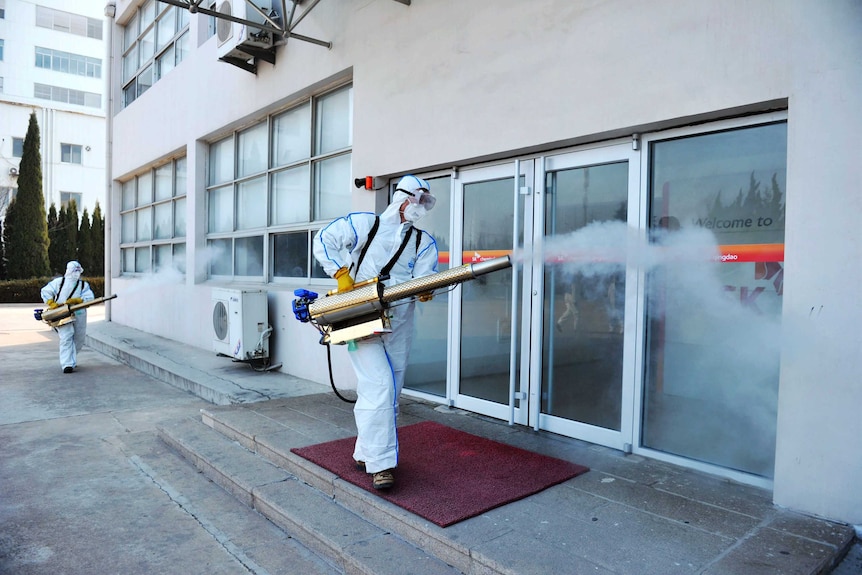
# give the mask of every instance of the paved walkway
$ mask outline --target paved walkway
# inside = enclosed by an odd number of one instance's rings
[[[406,517],[320,473],[290,460],[289,447],[355,434],[349,411],[325,386],[276,372],[258,373],[227,358],[98,319],[97,307],[92,310],[88,341],[77,373],[60,375],[53,336],[33,321],[29,306],[0,306],[0,503],[0,573],[459,573],[542,574],[546,573],[818,575],[828,573],[853,544],[853,528],[773,507],[769,492],[667,464],[550,434],[407,398],[402,402],[406,423],[429,420],[589,466],[592,471],[539,494],[444,529]],[[320,502],[305,511],[292,508],[296,500]],[[347,517],[353,527],[349,545],[341,532]],[[225,489],[202,480],[189,462]],[[302,489],[302,496],[287,497],[283,489]],[[384,561],[395,545],[401,554]],[[858,561],[858,543],[848,557]],[[86,568],[88,557],[101,567]]]

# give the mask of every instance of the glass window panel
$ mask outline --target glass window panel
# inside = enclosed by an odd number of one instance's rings
[[[174,244],[173,249],[173,264],[177,270],[181,273],[186,273],[186,243],[180,243],[178,244]]]
[[[173,229],[172,224],[172,202],[165,202],[154,206],[154,239],[167,239],[171,238]]]
[[[314,164],[314,191],[316,202],[316,207],[313,219],[333,219],[344,214],[346,206],[350,207],[352,189],[351,174],[351,154],[340,155]]]
[[[188,31],[177,39],[175,44],[176,64],[180,63],[188,56],[190,49],[190,35]],[[186,10],[182,10],[183,14],[188,12]]]
[[[306,277],[308,273],[309,247],[309,238],[307,230],[294,233],[280,234],[273,236],[273,276],[278,277]]]
[[[143,64],[153,57],[155,50],[155,32],[154,28],[152,28],[144,34],[139,42],[140,60],[141,64]]]
[[[152,172],[149,171],[137,177],[137,201],[136,205],[139,206],[146,205],[152,203]]]
[[[176,10],[174,6],[168,6],[158,22],[157,27],[157,49],[161,49],[172,39],[175,34],[176,28]]]
[[[167,48],[161,56],[157,59],[158,78],[162,78],[175,67],[175,63],[174,44]]]
[[[298,108],[289,111],[274,118],[273,123],[272,147],[273,151],[273,167],[286,165],[310,157],[310,133],[311,129],[310,106],[306,104]]]
[[[135,271],[134,266],[134,248],[125,248],[121,250],[121,268],[122,272],[127,273],[132,273]]]
[[[139,68],[137,44],[123,57],[123,81],[124,83],[131,79]]]
[[[127,106],[135,100],[137,96],[137,85],[136,81],[134,81],[123,90],[123,101],[125,106]]]
[[[438,290],[431,301],[417,305],[414,318],[415,326],[413,345],[410,350],[405,376],[405,387],[440,396],[446,395],[448,324],[446,320],[448,311],[449,290]],[[431,187],[431,192],[437,199],[435,206],[420,222],[421,228],[435,238],[439,252],[449,252],[451,243],[450,221],[451,209],[451,177],[446,176],[427,180]],[[449,268],[449,264],[440,262],[438,266],[439,272]]]
[[[157,201],[167,199],[172,196],[173,172],[172,164],[168,163],[155,169],[155,200]]]
[[[237,229],[248,229],[266,226],[266,176],[237,184]]]
[[[176,196],[185,196],[187,193],[186,189],[187,181],[187,159],[184,157],[175,161],[175,183],[174,190]]]
[[[136,14],[130,21],[125,28],[124,33],[124,50],[129,48],[136,40],[138,36],[139,32],[138,23],[138,18]]]
[[[135,212],[130,212],[121,215],[121,243],[131,243],[135,241]]]
[[[237,159],[238,167],[238,176],[241,177],[257,173],[266,169],[267,165],[267,124],[264,122],[253,127],[238,134],[238,141],[237,145],[238,149]]]
[[[647,447],[765,477],[773,476],[780,357],[776,346],[766,343],[780,341],[783,286],[783,253],[786,179],[787,125],[780,123],[655,142],[651,146],[650,195],[650,227],[652,240],[672,250],[703,242],[713,255],[747,254],[745,261],[686,258],[684,266],[668,260],[647,275],[646,355],[642,443]]]
[[[263,236],[253,236],[255,237],[235,238],[235,276],[263,276]]]
[[[182,198],[174,201],[174,237],[181,238],[186,236],[186,198]]]
[[[170,244],[154,245],[153,247],[154,265],[154,271],[158,272],[165,269],[169,269],[172,265],[172,247]]]
[[[138,91],[138,97],[151,87],[154,81],[153,74],[153,66],[149,65],[143,70],[141,72],[137,79]]]
[[[122,192],[123,198],[122,202],[123,210],[130,210],[135,207],[135,180],[133,177],[130,181],[122,183]]]
[[[310,199],[309,180],[309,165],[303,165],[299,167],[279,172],[272,175],[271,207],[273,225],[304,222],[309,220]]]
[[[209,272],[211,276],[228,276],[232,275],[232,239],[223,239],[209,240],[207,243],[209,250],[209,255],[210,268]]]
[[[190,12],[187,10],[181,9],[183,10],[179,10],[178,29],[181,30],[188,26],[190,18]],[[215,5],[214,3],[211,9],[215,10]]]
[[[352,101],[353,91],[352,86],[319,98],[316,102],[315,156],[348,147],[352,144]]]
[[[140,247],[134,248],[134,257],[135,261],[134,266],[134,271],[138,273],[144,273],[149,272],[151,268],[150,247],[146,246],[147,247]]]
[[[152,240],[152,208],[144,208],[135,212],[136,216],[136,240],[141,241]]]
[[[210,145],[209,170],[209,185],[213,185],[226,182],[232,180],[234,176],[234,141],[232,136]]]
[[[153,22],[156,13],[155,6],[156,3],[155,0],[148,0],[141,9],[141,27],[142,29],[146,28],[149,24]]]
[[[233,185],[215,189],[208,191],[208,233],[233,231]]]

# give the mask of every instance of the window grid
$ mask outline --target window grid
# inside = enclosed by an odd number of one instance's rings
[[[101,59],[93,58],[81,55],[40,47],[35,47],[35,63],[36,67],[82,76],[94,78],[101,78],[101,69],[102,63]]]
[[[61,143],[61,162],[65,163],[82,164],[82,145],[68,144]]]
[[[172,268],[184,274],[186,269],[186,157],[181,157],[151,169],[121,183],[120,211],[121,223],[120,243],[121,255],[121,272],[125,274],[157,272]]]
[[[352,189],[350,162],[352,150],[352,84],[313,97],[297,105],[269,116],[260,123],[236,132],[210,144],[207,193],[207,245],[215,255],[211,258],[210,275],[240,278],[244,281],[275,281],[298,277],[327,277],[311,255],[311,238],[318,228],[333,218],[343,215]]]
[[[38,99],[42,99],[96,108],[101,108],[101,94],[93,93],[56,86],[34,83],[34,97]]]
[[[36,5],[36,26],[69,33],[98,40],[102,40],[102,20]]]
[[[154,0],[147,0],[124,28],[122,67],[123,106],[128,106],[162,77],[179,64],[188,54],[190,49],[189,18],[188,11]]]

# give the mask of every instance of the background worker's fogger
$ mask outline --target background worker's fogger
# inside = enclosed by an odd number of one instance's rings
[[[440,288],[448,287],[474,279],[482,275],[511,267],[510,256],[460,266],[391,286],[385,286],[376,278],[350,291],[331,294],[319,299],[316,293],[301,288],[293,293],[297,296],[293,303],[293,310],[298,321],[315,325],[322,334],[321,344],[341,344],[389,331],[389,320],[386,311],[393,302],[415,296],[426,294]]]

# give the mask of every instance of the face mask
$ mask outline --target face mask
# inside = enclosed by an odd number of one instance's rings
[[[403,215],[406,221],[413,222],[417,221],[426,215],[427,211],[425,207],[421,205],[417,204],[409,203],[403,211]]]

